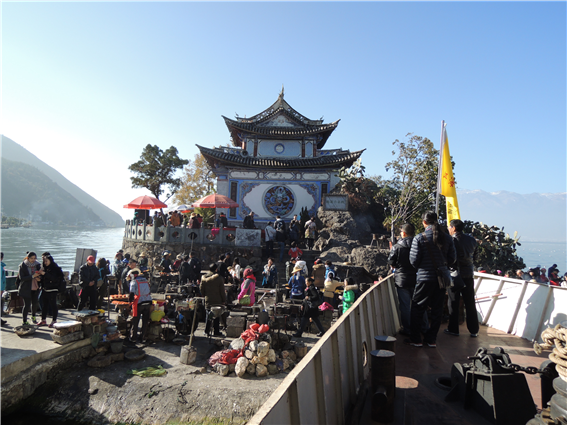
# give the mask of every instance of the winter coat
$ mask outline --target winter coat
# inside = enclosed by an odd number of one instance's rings
[[[304,296],[306,286],[305,279],[301,274],[298,273],[290,277],[290,279],[288,283],[291,288],[291,295],[294,296],[299,295]]]
[[[313,266],[313,269],[312,274],[314,281],[314,285],[319,288],[320,288],[324,287],[325,277],[325,266],[322,264],[317,264]]]
[[[24,298],[28,298],[31,297],[32,285],[33,276],[24,261],[20,264],[17,278],[18,284],[18,295]],[[39,271],[41,267],[40,263],[36,261],[33,265],[32,269]]]
[[[348,309],[352,306],[356,299],[356,295],[354,291],[358,289],[358,285],[348,285],[344,287],[343,300],[343,314],[345,314]]]
[[[249,215],[247,215],[244,219],[243,224],[243,228],[248,229],[254,229],[256,228],[253,217]]]
[[[242,299],[245,295],[249,295],[250,297],[250,302],[249,306],[252,306],[255,302],[255,293],[256,283],[255,279],[252,279],[249,277],[244,280],[244,281],[241,286],[241,290],[238,296],[237,297],[238,300]]]
[[[191,279],[191,268],[189,264],[190,263],[183,261],[180,267],[179,274],[179,280],[180,284],[182,284],[186,283],[188,279]]]
[[[320,311],[318,309],[319,305],[321,305],[323,301],[320,293],[318,289],[312,284],[306,287],[305,296],[308,298],[304,302],[304,307],[305,311],[310,310],[311,313]]]
[[[201,262],[198,258],[194,257],[190,258],[188,263],[190,267],[191,272],[190,275],[193,280],[200,280],[201,274]]]
[[[59,289],[61,283],[64,278],[64,275],[62,270],[56,263],[52,262],[47,266],[43,268],[45,273],[41,279],[41,285],[44,290],[48,292],[54,291]]]
[[[87,262],[80,267],[79,272],[79,280],[80,284],[83,289],[89,287],[89,282],[94,281],[95,283],[94,287],[96,288],[96,283],[100,277],[99,271],[95,265],[89,266]]]
[[[201,294],[205,299],[205,305],[208,309],[212,306],[222,305],[226,303],[226,294],[224,286],[224,278],[217,273],[213,274],[209,272],[204,278],[203,276],[200,286],[200,290]]]
[[[424,233],[420,234],[413,238],[410,254],[410,262],[417,270],[417,283],[429,281],[433,281],[437,282],[438,275],[432,259],[433,254],[436,264],[438,268],[448,267],[454,264],[456,260],[456,252],[452,237],[444,232],[440,232],[439,237],[443,239],[443,246],[441,251],[433,242],[433,232],[431,226],[428,226]],[[426,234],[428,242],[423,238]],[[424,244],[429,243],[429,248]]]
[[[265,234],[265,242],[274,241],[276,235],[276,231],[272,226],[268,225],[264,230]]]
[[[405,237],[393,246],[388,258],[388,264],[395,268],[394,281],[397,286],[410,289],[415,287],[417,270],[411,265],[409,257],[410,257],[410,253],[413,237]]]
[[[281,242],[285,242],[286,240],[286,227],[284,221],[280,219],[279,219],[274,222],[274,227],[276,231],[276,241]]]
[[[324,283],[324,297],[328,298],[332,298],[334,297],[334,293],[337,288],[343,285],[343,282],[337,280],[327,279]]]
[[[455,247],[457,257],[457,261],[454,266],[458,268],[459,273],[462,278],[474,278],[474,266],[473,262],[475,250],[478,242],[471,236],[460,232],[458,232],[453,235],[453,240]]]

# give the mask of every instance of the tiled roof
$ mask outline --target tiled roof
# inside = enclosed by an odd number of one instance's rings
[[[211,149],[196,145],[200,150],[210,164],[213,165],[215,162],[227,165],[233,165],[254,168],[336,168],[343,166],[349,166],[360,157],[364,150],[353,152],[345,151],[332,155],[316,157],[283,159],[277,158],[270,158],[243,156],[239,154],[227,152],[223,149]]]

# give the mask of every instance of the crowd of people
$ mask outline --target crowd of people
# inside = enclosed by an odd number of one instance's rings
[[[441,325],[446,294],[449,317],[447,328],[443,331],[448,335],[459,336],[459,306],[462,297],[466,315],[466,325],[471,337],[477,337],[479,330],[474,291],[474,255],[478,242],[471,236],[463,233],[464,223],[460,220],[450,220],[447,233],[440,228],[436,214],[428,211],[423,217],[424,232],[415,236],[415,226],[409,223],[403,224],[400,229],[400,240],[393,245],[389,255],[388,262],[393,269],[401,316],[402,327],[401,334],[410,337],[404,341],[412,346],[421,347],[425,344],[431,347],[436,347],[437,336]],[[565,277],[559,278],[559,272],[555,263],[548,271],[538,266],[526,272],[520,270],[503,274],[499,269],[496,273],[505,277],[517,278],[533,282],[560,286],[565,283]],[[487,272],[478,268],[476,272]]]

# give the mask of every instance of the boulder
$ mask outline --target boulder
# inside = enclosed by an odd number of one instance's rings
[[[267,356],[268,353],[270,349],[270,344],[267,342],[260,342],[258,345],[256,352],[257,352],[258,356]]]
[[[257,364],[259,365],[256,365],[256,376],[259,377],[264,377],[268,375],[268,371],[267,367],[261,364]]]
[[[274,375],[279,373],[279,369],[277,365],[273,363],[271,363],[267,365],[267,368],[269,375]]]
[[[258,356],[257,359],[258,359],[258,363],[263,365],[266,366],[268,365],[269,361],[267,356]]]
[[[251,341],[249,345],[249,349],[255,353],[256,353],[259,345],[259,342],[256,340],[252,341]]]
[[[289,351],[289,359],[295,362],[297,360],[297,356],[295,352],[296,351]]]
[[[254,356],[251,360],[250,358],[250,363],[256,365],[260,363],[260,358],[258,356]]]
[[[290,354],[290,351],[286,350],[283,350],[281,353],[281,355],[282,359],[286,359],[289,358]]]
[[[271,349],[270,349],[267,356],[269,364],[270,363],[274,363],[276,361],[276,357],[275,350]]]
[[[256,371],[256,365],[252,364],[249,364],[246,368],[246,372],[251,375],[254,375]]]
[[[246,358],[250,360],[254,357],[255,357],[255,353],[252,351],[248,349],[246,349],[244,354]]]
[[[99,368],[109,366],[112,362],[112,358],[111,356],[107,356],[102,353],[92,358],[87,364],[87,366],[92,367]]]
[[[231,342],[230,345],[230,349],[237,350],[242,350],[245,346],[245,341],[241,338],[239,337]]]
[[[242,357],[237,360],[237,362],[235,366],[235,372],[238,377],[242,377],[246,372],[247,367],[249,364],[249,360],[244,357]]]
[[[229,372],[234,372],[236,367],[236,364],[231,364],[227,365],[229,366]]]
[[[218,374],[222,376],[227,376],[229,372],[229,366],[224,364],[218,363],[216,364],[215,365],[215,369]]]

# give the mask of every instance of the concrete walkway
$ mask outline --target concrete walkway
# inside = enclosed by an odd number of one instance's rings
[[[426,346],[419,348],[404,344],[404,335],[398,335],[395,347],[396,355],[396,381],[395,416],[393,425],[428,425],[432,424],[455,425],[470,425],[491,424],[473,409],[465,410],[462,402],[447,403],[443,400],[448,393],[436,386],[435,379],[445,376],[450,377],[453,363],[468,363],[467,356],[473,356],[479,347],[491,348],[502,347],[510,355],[512,362],[524,367],[529,366],[539,367],[547,358],[549,351],[539,356],[535,354],[532,343],[526,340],[486,326],[481,326],[478,338],[471,338],[464,324],[460,326],[460,337],[453,336],[442,333],[447,324],[441,326],[437,341],[437,348],[430,348]],[[525,375],[535,404],[541,409],[542,405],[539,375]],[[371,396],[370,391],[365,403],[360,424],[381,424],[371,419]]]
[[[68,344],[62,345],[55,343],[51,337],[53,330],[45,326],[38,327],[37,331],[32,336],[24,337],[20,337],[14,332],[14,328],[22,324],[22,317],[21,312],[3,317],[8,323],[0,328],[0,346],[1,380],[2,384],[8,381],[18,374],[37,363],[48,360],[90,344],[92,339],[88,338]],[[58,314],[58,322],[62,322],[71,320],[75,320],[75,309],[71,310],[60,310]],[[47,321],[49,324],[51,320],[49,317]],[[31,321],[30,317],[27,321]]]

